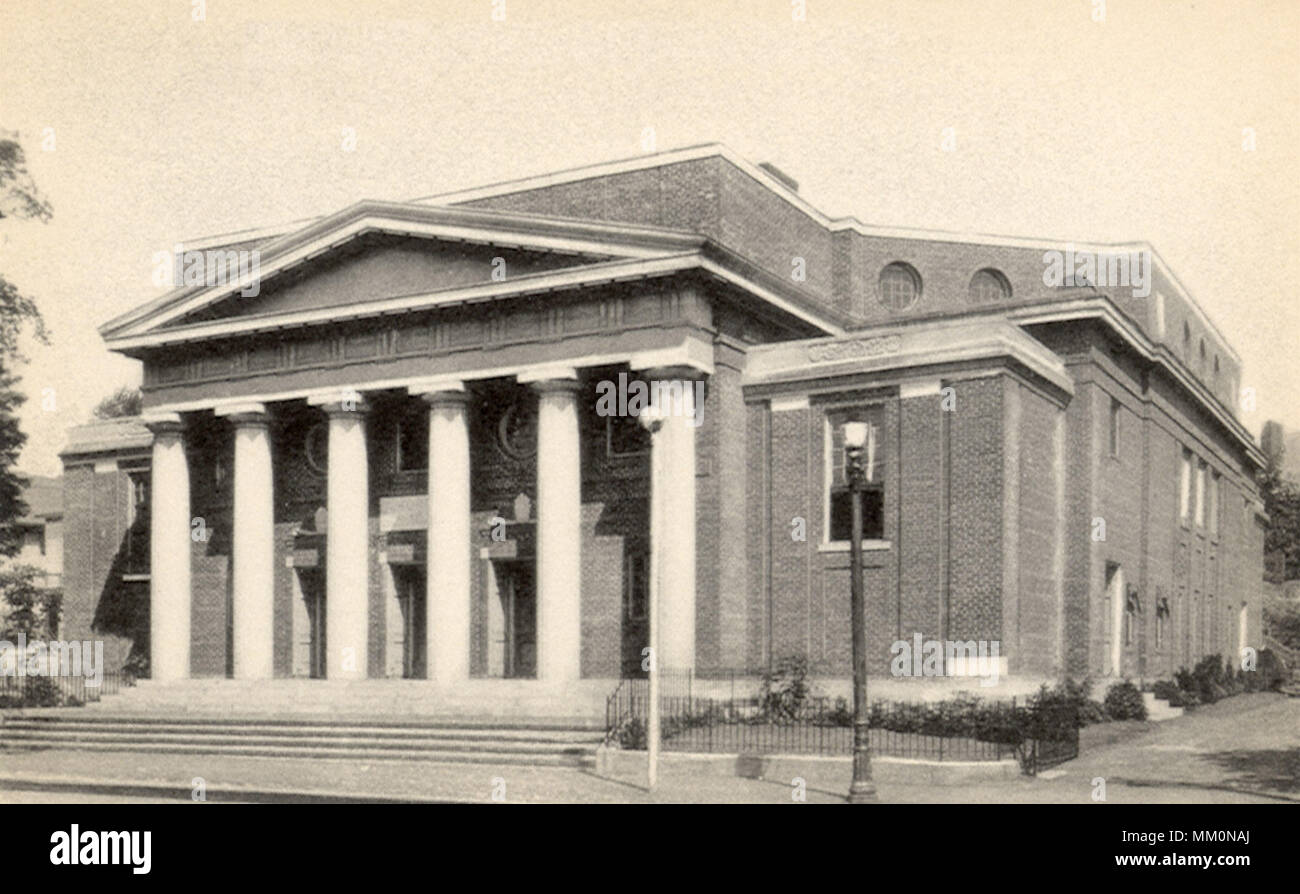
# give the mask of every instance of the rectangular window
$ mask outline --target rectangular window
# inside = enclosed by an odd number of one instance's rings
[[[1170,612],[1167,598],[1163,595],[1164,589],[1157,587],[1156,618],[1154,634],[1155,638],[1155,647],[1157,651],[1163,650],[1166,640]]]
[[[1105,607],[1107,615],[1107,629],[1108,661],[1106,672],[1110,675],[1119,675],[1121,671],[1123,637],[1128,633],[1125,621],[1125,592],[1122,568],[1118,563],[1107,562],[1105,568]]]
[[[150,477],[148,473],[138,472],[129,474],[130,496],[127,507],[128,511],[124,574],[145,574],[149,572],[150,564]]]
[[[825,540],[829,542],[849,542],[852,537],[852,496],[849,486],[849,456],[844,444],[843,425],[848,422],[866,422],[869,427],[868,442],[862,459],[868,480],[862,494],[863,540],[880,540],[884,538],[884,464],[883,407],[877,404],[867,407],[838,409],[827,412],[825,427]]]
[[[1183,449],[1181,457],[1179,487],[1179,517],[1181,522],[1185,524],[1189,521],[1190,503],[1191,469],[1192,455],[1190,450]]]
[[[1196,470],[1195,495],[1195,524],[1199,527],[1204,526],[1205,516],[1206,467],[1205,461],[1199,461]]]
[[[1217,538],[1219,531],[1219,520],[1220,492],[1222,485],[1222,477],[1215,471],[1211,476],[1209,495],[1208,518],[1208,525],[1211,536]]]
[[[1118,457],[1120,452],[1120,423],[1121,403],[1112,397],[1110,404],[1109,419],[1109,449],[1111,457]]]
[[[626,588],[625,600],[627,616],[630,620],[643,620],[647,617],[649,586],[648,574],[649,564],[647,554],[641,552],[627,553],[626,576],[625,580]]]

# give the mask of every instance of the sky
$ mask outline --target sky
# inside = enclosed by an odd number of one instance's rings
[[[1028,0],[1013,1],[641,0],[478,0],[357,3],[201,0],[118,0],[114,3],[5,0],[0,6],[0,129],[19,132],[33,178],[54,207],[51,223],[0,220],[0,271],[37,300],[52,335],[49,346],[26,340],[23,471],[56,475],[68,427],[85,421],[100,398],[140,379],[139,363],[106,351],[96,327],[159,294],[152,259],[180,240],[328,214],[363,198],[401,200],[707,142],[722,142],[753,162],[771,161],[799,181],[801,195],[832,217],[853,215],[865,223],[1080,241],[1149,240],[1244,359],[1243,386],[1255,389],[1256,409],[1240,416],[1253,433],[1269,418],[1300,429],[1300,307],[1292,284],[1300,281],[1300,1]]]

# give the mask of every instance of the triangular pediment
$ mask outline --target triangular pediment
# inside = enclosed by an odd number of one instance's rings
[[[225,253],[218,276],[195,276],[185,264],[196,256],[187,253],[176,270],[181,285],[163,297],[105,324],[100,331],[111,347],[126,349],[146,338],[151,341],[219,326],[295,324],[309,317],[312,322],[439,302],[439,296],[453,297],[468,290],[502,292],[582,271],[668,261],[670,266],[699,250],[703,238],[689,232],[495,211],[388,203],[364,202],[262,244],[232,237],[223,245],[185,246],[186,252]],[[215,263],[199,269],[211,275]]]
[[[380,234],[371,234],[259,283],[255,295],[237,292],[163,325],[165,329],[211,320],[282,314],[325,308],[344,308],[406,296],[495,282],[611,260],[610,256],[582,255]]]

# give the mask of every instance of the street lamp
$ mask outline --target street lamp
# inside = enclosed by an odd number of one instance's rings
[[[863,515],[862,494],[873,473],[876,434],[874,426],[864,422],[848,422],[843,425],[843,436],[847,459],[847,474],[851,499],[850,570],[853,677],[854,695],[853,742],[853,775],[848,797],[849,803],[870,803],[878,800],[871,773],[868,718],[866,634],[862,560]]]

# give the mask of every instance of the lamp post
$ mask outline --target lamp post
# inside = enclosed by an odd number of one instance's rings
[[[849,803],[871,803],[878,799],[871,773],[868,716],[866,633],[861,542],[863,534],[862,493],[871,477],[874,460],[874,427],[864,422],[847,422],[843,427],[851,505],[850,579],[854,702],[853,737],[853,775],[848,796]]]

